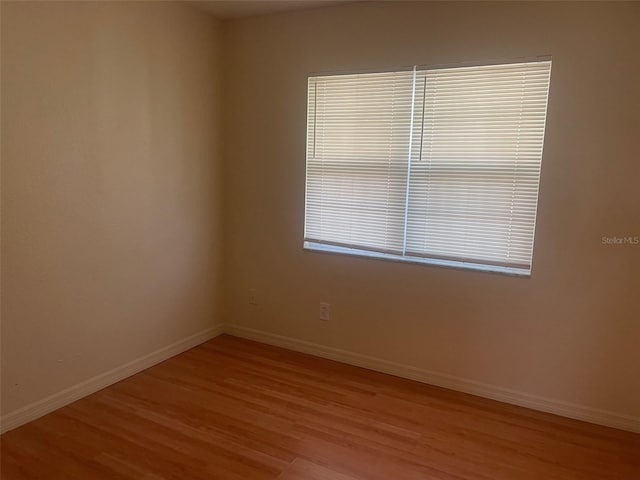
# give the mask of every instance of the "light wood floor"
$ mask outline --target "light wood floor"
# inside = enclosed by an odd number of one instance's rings
[[[640,480],[640,436],[446,390],[224,335],[128,379],[2,436],[2,479],[80,479],[84,480],[117,479],[235,479],[326,480],[507,479],[511,480],[594,479]]]

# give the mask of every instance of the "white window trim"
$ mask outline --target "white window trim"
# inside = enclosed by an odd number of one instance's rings
[[[317,252],[352,256],[363,258],[368,258],[405,263],[427,265],[485,272],[505,274],[518,277],[531,278],[531,269],[485,264],[455,260],[448,260],[429,257],[406,256],[352,248],[306,241],[304,241],[303,250],[311,252]]]

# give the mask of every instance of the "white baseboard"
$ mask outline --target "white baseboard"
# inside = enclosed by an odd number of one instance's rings
[[[68,388],[62,391],[23,407],[0,418],[0,433],[11,430],[82,398],[224,333],[265,343],[409,379],[537,410],[611,427],[640,433],[640,418],[548,398],[537,396],[471,380],[422,369],[297,339],[235,325],[218,325],[174,343],[140,358]]]
[[[224,328],[221,324],[180,340],[176,342],[137,359],[61,391],[0,417],[0,434],[11,430],[82,398],[172,357],[224,333]]]
[[[534,395],[467,379],[430,371],[381,359],[334,348],[254,329],[233,325],[226,325],[225,333],[345,363],[421,382],[541,411],[601,425],[640,433],[640,418]]]

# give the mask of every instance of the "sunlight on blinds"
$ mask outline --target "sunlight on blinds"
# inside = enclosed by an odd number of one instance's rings
[[[305,241],[392,254],[407,259],[438,259],[517,268],[529,273],[531,264],[551,62],[537,61],[499,65],[432,69],[368,74],[309,77],[308,92],[307,171]]]
[[[409,72],[319,77],[309,79],[308,116],[306,240],[392,252],[401,252],[403,241],[407,171],[407,151],[411,127],[412,92],[414,73]]]

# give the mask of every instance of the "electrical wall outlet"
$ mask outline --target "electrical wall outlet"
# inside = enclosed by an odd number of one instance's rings
[[[330,318],[330,304],[322,302],[321,304],[320,302],[320,312],[319,316],[320,320],[324,321],[328,321]]]

